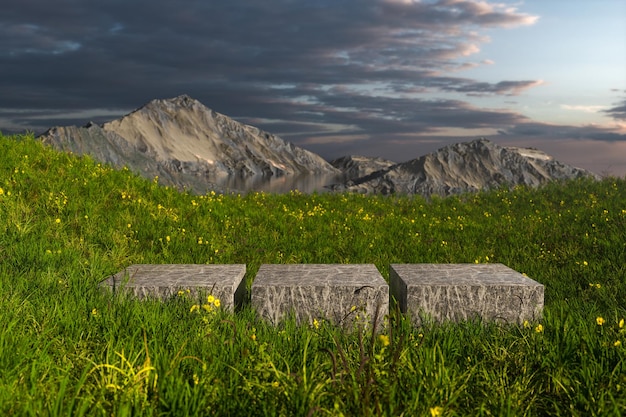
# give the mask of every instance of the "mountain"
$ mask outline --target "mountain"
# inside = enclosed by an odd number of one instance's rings
[[[219,190],[225,178],[233,177],[244,178],[256,177],[273,178],[285,176],[317,175],[321,176],[336,175],[340,172],[318,155],[298,147],[258,128],[240,123],[208,108],[198,101],[184,95],[171,99],[155,100],[119,119],[99,125],[90,123],[83,127],[53,127],[39,137],[43,142],[63,151],[70,151],[76,154],[89,154],[97,160],[119,167],[126,166],[133,171],[151,179],[158,175],[161,183],[189,189],[201,193],[211,190]]]
[[[347,156],[328,163],[319,156],[254,127],[237,122],[206,107],[198,101],[184,95],[172,99],[154,100],[125,116],[101,125],[90,123],[82,127],[71,126],[50,128],[39,139],[59,150],[91,155],[94,159],[118,167],[124,166],[150,179],[158,175],[160,183],[201,193],[209,191],[242,191],[257,190],[285,192],[291,189],[319,189],[325,185],[329,190],[384,194],[399,193],[443,196],[481,190],[505,185],[512,186],[519,184],[537,186],[548,181],[595,175],[587,171],[560,163],[541,151],[521,148],[501,147],[485,139],[451,145],[419,158],[399,164],[379,158]]]
[[[373,172],[364,176],[329,186],[333,191],[349,191],[362,193],[381,194],[401,193],[406,194],[420,194],[426,196],[437,195],[444,196],[476,191],[503,186],[527,185],[535,187],[550,181],[589,177],[598,178],[594,173],[557,162],[550,156],[539,150],[524,148],[502,147],[485,139],[478,139],[473,141],[446,146],[432,153],[410,161],[393,165]]]
[[[346,179],[347,180],[355,179],[361,177],[371,174],[373,172],[388,168],[396,164],[395,162],[381,158],[377,158],[352,155],[350,156],[345,156],[331,161],[330,164],[341,171]]]

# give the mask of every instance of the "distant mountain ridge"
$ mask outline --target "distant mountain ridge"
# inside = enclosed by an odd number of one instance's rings
[[[354,155],[350,155],[335,159],[330,162],[333,166],[341,171],[347,180],[354,179],[368,175],[373,172],[377,171],[396,165],[396,162],[381,158],[376,158]]]
[[[387,167],[364,176],[329,186],[333,191],[347,191],[371,194],[418,194],[426,196],[436,195],[445,196],[489,189],[504,186],[525,185],[535,187],[550,181],[573,179],[583,177],[599,178],[598,176],[588,171],[558,162],[543,152],[535,149],[511,147],[502,147],[485,139],[481,138],[473,141],[449,145],[422,157]]]
[[[200,193],[220,188],[217,184],[221,178],[231,176],[248,177],[252,176],[279,177],[285,175],[338,175],[339,171],[319,156],[258,128],[240,123],[206,107],[198,101],[184,95],[172,99],[155,100],[119,119],[99,125],[91,123],[83,127],[53,127],[39,137],[43,142],[63,151],[70,151],[79,155],[88,154],[101,161],[119,167],[126,165],[130,169],[150,178],[158,175],[164,184],[188,188]]]
[[[548,181],[597,176],[587,171],[560,163],[541,151],[522,148],[502,147],[484,139],[444,147],[433,153],[402,163],[396,163],[385,159],[360,156],[345,156],[329,163],[320,156],[252,126],[243,124],[210,109],[187,95],[169,99],[155,100],[120,118],[100,125],[89,123],[82,127],[71,126],[51,128],[39,137],[41,141],[63,151],[69,151],[79,155],[88,154],[97,160],[118,167],[124,166],[150,179],[158,175],[160,183],[187,189],[200,194],[210,191],[247,191],[261,182],[272,179],[289,187],[289,179],[302,179],[301,184],[311,185],[317,188],[325,185],[327,190],[379,194],[449,195],[476,191],[504,185],[513,186],[520,184],[538,186]],[[229,186],[224,189],[225,180],[232,180]]]

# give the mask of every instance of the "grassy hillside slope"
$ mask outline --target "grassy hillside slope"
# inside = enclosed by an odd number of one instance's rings
[[[303,195],[299,193],[198,196],[166,188],[124,170],[117,171],[90,160],[54,151],[25,136],[0,137],[0,377],[0,412],[4,415],[459,415],[617,415],[626,413],[626,180],[614,178],[549,185],[538,190],[519,188],[427,201],[419,197],[367,197],[345,194]],[[195,309],[184,294],[168,303],[142,302],[107,295],[97,289],[97,282],[133,263],[246,263],[248,284],[262,263],[374,263],[387,278],[389,263],[501,262],[546,285],[546,305],[543,322],[506,327],[469,322],[411,329],[406,321],[393,315],[380,337],[361,331],[347,336],[326,325],[298,328],[290,321],[277,328],[266,325],[249,307],[236,314]]]

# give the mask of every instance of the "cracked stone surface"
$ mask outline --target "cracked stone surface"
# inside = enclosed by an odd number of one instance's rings
[[[373,325],[375,316],[377,326],[381,326],[389,307],[389,287],[374,264],[301,264],[273,265],[265,264],[260,267],[251,288],[251,302],[261,316],[275,325],[290,314],[294,314],[298,323],[311,323],[315,320],[327,320],[346,329],[351,329],[358,324],[366,324]]]
[[[231,310],[242,302],[245,295],[245,283],[243,279],[246,271],[246,265],[242,264],[217,265],[193,264],[134,264],[101,282],[100,285],[111,288],[113,292],[126,290],[141,299],[152,297],[163,299],[176,296],[179,290],[189,290],[190,295],[211,294],[220,300],[223,308]]]
[[[487,321],[495,321],[521,324],[525,320],[540,320],[544,304],[544,286],[514,270],[502,264],[391,264],[390,269],[390,284],[392,296],[399,305],[401,311],[408,314],[413,324],[419,326],[426,315],[436,322],[467,320],[477,316]]]

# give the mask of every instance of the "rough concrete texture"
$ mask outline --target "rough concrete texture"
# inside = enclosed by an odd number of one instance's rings
[[[306,264],[272,265],[265,264],[261,266],[252,285],[251,294],[251,302],[261,316],[276,324],[293,313],[298,323],[312,323],[316,320],[327,320],[346,329],[351,329],[360,324],[373,325],[376,317],[377,329],[381,326],[389,307],[389,287],[373,264]]]
[[[391,292],[403,313],[407,313],[414,324],[419,326],[424,318],[428,317],[436,322],[465,320],[479,317],[483,320],[522,324],[524,320],[537,320],[541,318],[544,302],[544,286],[512,269],[502,264],[392,264],[390,268],[390,282]]]
[[[231,311],[242,302],[245,295],[245,283],[243,279],[246,271],[246,266],[242,264],[223,265],[189,264],[134,264],[101,282],[100,285],[111,288],[113,292],[127,290],[139,298],[153,297],[161,299],[165,299],[177,295],[180,290],[184,291],[189,290],[191,297],[200,294],[211,294],[220,300],[222,307]]]

